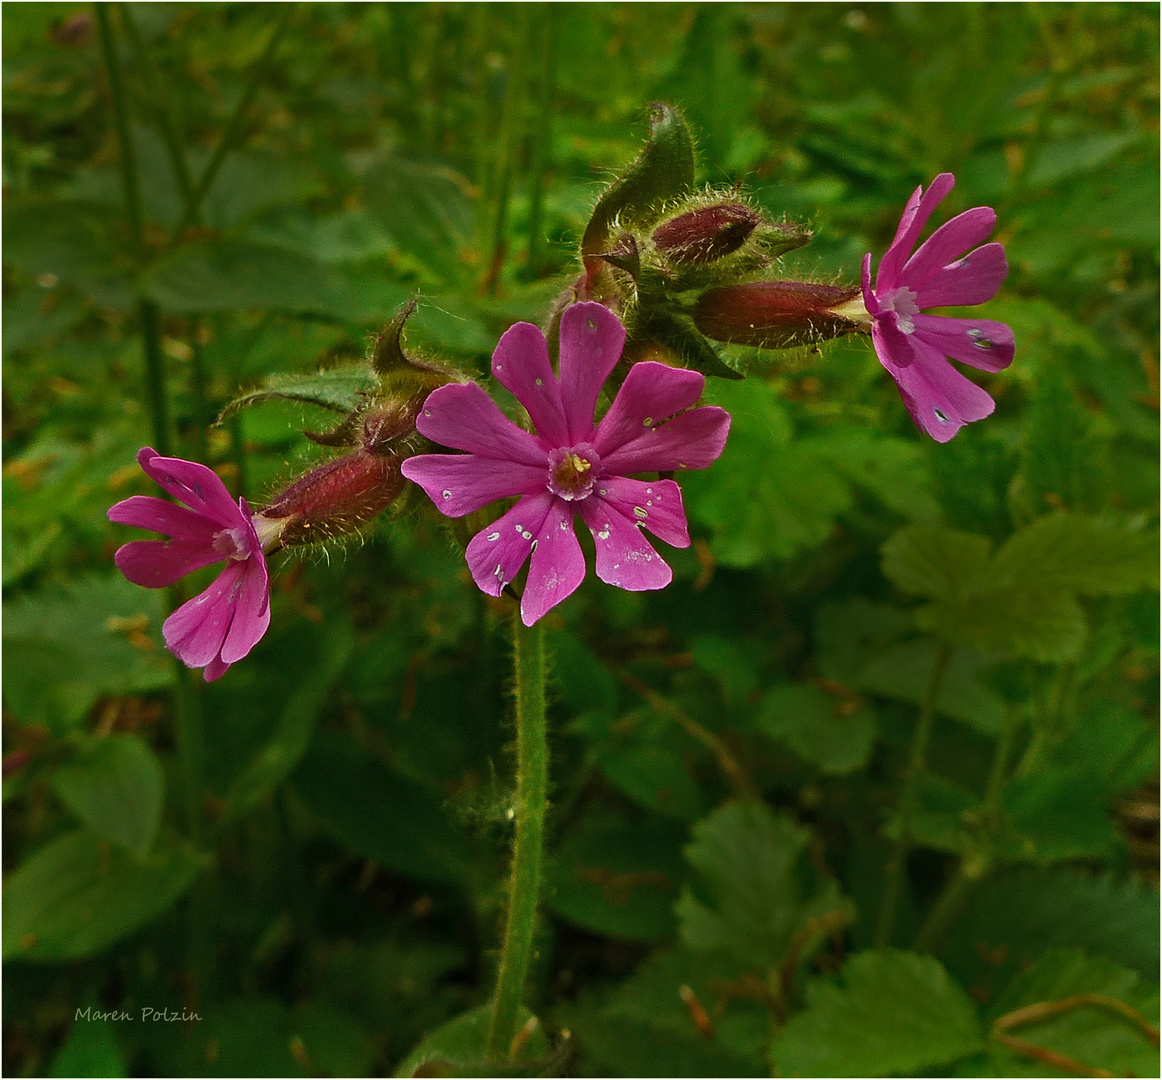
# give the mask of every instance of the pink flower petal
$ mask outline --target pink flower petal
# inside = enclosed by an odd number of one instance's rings
[[[591,498],[578,503],[577,508],[594,538],[596,554],[595,572],[602,581],[629,591],[643,591],[665,588],[672,579],[672,570],[651,546],[635,523],[607,504]]]
[[[955,318],[920,314],[913,317],[915,336],[945,356],[982,370],[993,372],[1004,369],[1012,362],[1015,348],[1013,332],[1007,324],[992,320]]]
[[[681,490],[673,480],[663,480],[646,482],[623,477],[601,478],[593,495],[627,519],[635,522],[672,546],[683,549],[691,544],[682,502]]]
[[[626,335],[625,328],[610,310],[599,303],[584,302],[571,305],[561,315],[559,345],[560,386],[570,442],[588,441],[592,437],[594,416],[598,395],[621,355]]]
[[[231,665],[222,661],[219,655],[210,661],[203,669],[203,675],[204,681],[208,683],[216,680],[222,676],[228,670]]]
[[[912,343],[914,355],[912,362],[904,365],[884,364],[894,377],[905,405],[917,426],[938,442],[948,442],[964,424],[985,418],[995,410],[995,403],[989,394],[957,371],[940,353],[913,337]],[[872,328],[878,351],[880,347],[881,323]]]
[[[914,290],[923,285],[930,276],[986,240],[995,226],[996,212],[990,207],[976,207],[960,214],[940,226],[917,250],[908,261],[902,272],[903,283]]]
[[[943,173],[936,177],[926,192],[921,195],[922,187],[918,187],[913,193],[904,211],[894,239],[880,262],[876,279],[876,293],[883,293],[895,288],[902,283],[902,271],[933,211],[954,186],[956,178],[950,173]]]
[[[270,623],[269,580],[264,558],[260,556],[245,560],[241,583],[234,596],[234,614],[220,652],[220,660],[228,665],[245,657],[264,635]]]
[[[164,541],[143,540],[130,542],[120,547],[114,557],[115,564],[128,580],[135,584],[150,588],[161,588],[172,584],[189,573],[222,560],[224,556],[212,548],[208,542],[183,540]]]
[[[980,247],[969,253],[965,258],[934,273],[916,291],[916,304],[921,309],[943,306],[967,306],[985,302],[993,298],[1007,274],[1008,268],[1003,245],[994,242]]]
[[[623,475],[640,472],[706,468],[721,455],[730,428],[730,416],[725,410],[715,406],[705,406],[679,414],[659,427],[643,428],[641,434],[602,458],[602,469],[608,475]]]
[[[869,314],[874,318],[880,314],[881,307],[872,287],[871,280],[871,253],[867,253],[864,257],[861,268],[861,289],[865,307]]]
[[[535,540],[541,531],[556,496],[546,491],[537,495],[524,497],[511,509],[498,520],[475,535],[467,547],[466,558],[473,579],[479,588],[488,595],[499,596],[505,585],[511,582],[529,557]]]
[[[445,446],[478,454],[485,457],[533,464],[544,461],[544,451],[539,448],[534,437],[509,420],[481,387],[474,383],[446,385],[435,390],[428,396],[416,421],[417,430],[431,440]]]
[[[574,530],[572,508],[564,500],[554,499],[535,539],[526,585],[521,598],[521,616],[525,626],[531,626],[549,610],[572,594],[582,582],[586,571],[585,560]]]
[[[204,667],[219,654],[234,615],[237,592],[241,587],[244,568],[240,562],[232,560],[208,588],[178,608],[163,624],[163,634],[168,648],[190,668]]]
[[[419,485],[428,495],[439,510],[448,517],[461,517],[499,499],[519,494],[530,495],[546,490],[549,472],[547,458],[543,451],[538,451],[541,459],[538,466],[473,455],[420,455],[407,459],[401,467],[403,475]]]
[[[702,393],[705,380],[698,372],[668,366],[657,362],[648,361],[636,364],[631,368],[609,409],[598,426],[593,441],[594,447],[603,459],[617,449],[648,431],[655,430],[666,419],[696,403]]]
[[[198,512],[153,496],[135,495],[116,504],[108,510],[108,517],[111,521],[150,530],[179,539],[210,544],[221,526]]]
[[[181,459],[162,457],[150,447],[144,447],[136,457],[143,470],[165,490],[194,510],[206,516],[223,527],[237,527],[246,521],[218,475],[202,464]]]
[[[567,428],[560,386],[553,372],[545,339],[537,327],[529,323],[518,323],[510,327],[501,338],[492,356],[492,372],[499,382],[512,392],[528,412],[539,435],[554,445],[564,445],[567,440]]]

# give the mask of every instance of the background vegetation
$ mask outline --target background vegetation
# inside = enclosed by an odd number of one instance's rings
[[[638,152],[651,99],[682,105],[700,136],[701,180],[745,186],[774,216],[811,222],[818,239],[786,264],[788,275],[854,282],[864,251],[883,252],[910,190],[947,168],[959,181],[942,212],[995,205],[1012,272],[988,314],[1015,327],[1017,361],[988,382],[998,413],[941,447],[917,434],[866,341],[832,342],[818,354],[727,353],[751,378],[708,389],[736,418],[724,459],[684,484],[695,546],[669,553],[676,582],[660,594],[625,594],[590,579],[552,618],[550,873],[530,1001],[542,1024],[527,1046],[531,1071],[588,1075],[1158,1075],[1157,1049],[1127,1011],[1103,1004],[1013,1016],[1023,1006],[1094,993],[1157,1019],[1158,599],[1155,591],[1158,472],[1158,8],[1154,5],[112,5],[104,7],[121,86],[112,85],[93,8],[67,4],[4,5],[4,1070],[10,1075],[390,1075],[428,1034],[488,999],[500,923],[511,781],[504,618],[471,586],[456,548],[414,499],[347,550],[276,562],[272,630],[249,658],[210,687],[174,664],[159,641],[166,597],[121,580],[111,556],[131,531],[106,523],[108,505],[148,486],[133,459],[144,442],[207,462],[254,503],[318,453],[297,432],[322,417],[272,402],[210,427],[221,405],[273,372],[308,372],[362,355],[371,332],[419,290],[407,342],[482,374],[497,336],[516,319],[537,320],[573,267],[575,244],[602,182]],[[903,819],[912,838],[894,925],[873,949],[881,892]],[[117,137],[119,118],[132,144],[137,214],[128,212]],[[933,720],[927,768],[907,777],[914,729]],[[199,1014],[198,1021],[143,1022],[142,1008]],[[85,1007],[130,1013],[133,1021],[74,1021]],[[427,1052],[456,1062],[456,1028]]]

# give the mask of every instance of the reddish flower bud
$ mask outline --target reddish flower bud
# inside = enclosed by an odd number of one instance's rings
[[[360,450],[316,467],[294,482],[254,517],[254,524],[266,547],[276,538],[284,546],[301,546],[336,538],[355,531],[383,511],[401,493],[405,482],[400,470],[402,456],[386,456]]]
[[[742,203],[724,203],[703,207],[685,212],[659,225],[651,235],[656,248],[671,263],[678,266],[697,266],[713,262],[736,251],[744,244],[761,220],[760,215],[750,207]]]
[[[859,288],[789,281],[762,281],[709,289],[699,296],[693,314],[695,325],[706,336],[720,341],[766,348],[787,348],[833,338],[860,329],[867,317],[861,303],[853,299],[859,295]]]

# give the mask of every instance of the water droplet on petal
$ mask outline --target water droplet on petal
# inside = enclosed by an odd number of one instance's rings
[[[974,327],[967,330],[967,335],[972,341],[975,347],[984,350],[990,350],[994,347],[994,343],[988,338],[984,334],[979,328]]]
[[[543,384],[543,379],[539,378],[535,378],[535,385],[540,388]]]
[[[646,490],[646,494],[650,495],[653,494],[652,488],[647,486]]]
[[[568,531],[569,527],[569,522],[563,519],[559,524],[559,528],[563,531]]]
[[[650,427],[653,423],[653,417],[647,417],[643,419],[643,427]]]
[[[517,533],[523,533],[524,529],[524,525],[518,524],[514,526]]]
[[[607,494],[607,489],[603,488],[599,489],[599,495],[604,496]]]
[[[432,414],[430,409],[425,409],[424,412],[424,416],[429,418]]]
[[[523,531],[521,535],[522,535],[522,539],[527,540],[531,540],[532,536],[531,532]]]
[[[688,468],[688,464],[681,462],[678,463],[678,468],[680,469],[684,469]]]
[[[644,508],[636,505],[633,509],[634,516],[640,519],[646,519],[648,516],[648,511]]]
[[[486,539],[490,542],[494,542],[500,538],[500,532],[494,532],[487,535]]]
[[[446,501],[452,497],[452,492],[448,489],[444,489],[442,492],[442,496]]]
[[[597,533],[597,538],[601,540],[605,540],[609,539],[610,531],[607,523],[602,530]]]
[[[949,422],[950,418],[943,411],[938,408],[934,408],[933,410],[938,421],[945,423]]]

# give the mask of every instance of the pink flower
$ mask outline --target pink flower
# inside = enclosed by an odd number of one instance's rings
[[[168,587],[186,574],[223,560],[227,565],[208,588],[172,613],[162,627],[167,647],[190,668],[203,668],[206,682],[219,678],[231,664],[245,657],[264,634],[270,622],[268,575],[263,547],[245,499],[234,502],[220,478],[205,465],[160,455],[147,446],[136,457],[143,470],[168,492],[186,504],[182,507],[153,496],[134,496],[115,505],[107,513],[112,521],[156,531],[171,539],[131,541],[116,551],[115,564],[132,583],[152,588]]]
[[[634,364],[601,423],[594,425],[594,412],[600,390],[620,357],[627,332],[617,318],[601,304],[584,302],[567,307],[560,322],[560,376],[554,375],[545,339],[535,325],[518,322],[503,335],[492,357],[492,373],[526,408],[537,432],[531,435],[506,418],[485,391],[474,383],[446,385],[427,396],[416,429],[434,441],[469,453],[415,456],[402,465],[403,474],[420,485],[443,514],[458,518],[503,497],[520,496],[517,504],[472,539],[465,555],[474,580],[486,594],[497,596],[532,556],[520,609],[528,627],[580,586],[586,566],[574,529],[574,514],[579,515],[594,537],[598,578],[631,592],[664,588],[673,573],[641,533],[643,528],[677,548],[690,544],[679,486],[672,480],[632,480],[627,474],[707,467],[722,453],[731,417],[720,407],[691,408],[700,397],[705,380],[699,373],[654,362]]]
[[[987,238],[995,225],[996,213],[989,207],[975,207],[941,225],[913,254],[912,250],[933,211],[955,184],[954,175],[946,173],[938,175],[925,193],[918,186],[906,206],[894,240],[880,262],[873,290],[870,275],[871,254],[865,256],[861,273],[864,303],[872,320],[872,337],[878,358],[896,382],[902,399],[917,426],[939,442],[949,441],[964,424],[989,416],[996,406],[991,396],[950,365],[948,357],[990,373],[1009,366],[1015,353],[1012,330],[1004,323],[979,319],[962,319],[922,314],[925,308],[983,303],[995,295],[1008,271],[1003,245],[995,242],[972,247]]]

